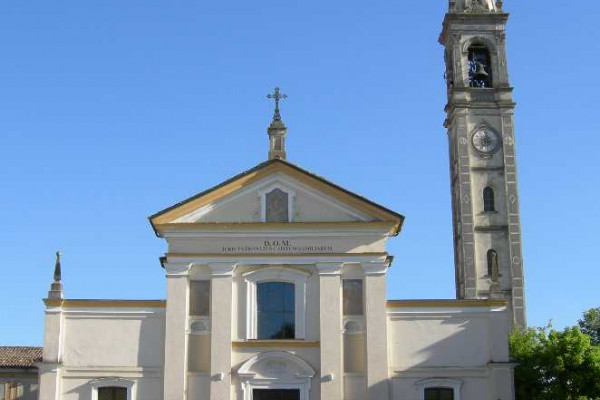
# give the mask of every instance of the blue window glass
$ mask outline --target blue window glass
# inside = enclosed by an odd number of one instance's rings
[[[258,332],[258,339],[295,339],[295,285],[292,283],[280,282],[266,282],[257,284]]]

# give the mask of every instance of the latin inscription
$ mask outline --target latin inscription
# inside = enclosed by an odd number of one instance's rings
[[[239,253],[246,254],[267,254],[288,253],[292,254],[297,253],[308,253],[312,254],[327,253],[333,253],[334,249],[332,246],[321,244],[303,244],[299,245],[288,239],[274,239],[270,240],[264,240],[255,244],[236,245],[222,246],[221,251],[226,254],[235,254]]]

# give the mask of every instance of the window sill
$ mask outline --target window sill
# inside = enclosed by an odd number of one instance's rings
[[[232,341],[232,348],[317,348],[321,345],[319,341],[311,341],[290,339],[276,340],[253,340],[237,341]]]
[[[493,216],[498,214],[498,211],[483,211],[478,214],[480,216]]]
[[[210,377],[210,372],[192,371],[188,371],[188,376],[199,377]]]

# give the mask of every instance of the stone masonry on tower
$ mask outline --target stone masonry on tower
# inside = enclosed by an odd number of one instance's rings
[[[502,11],[502,1],[478,0],[450,0],[450,8],[445,18],[440,41],[445,47],[446,74],[448,99],[445,125],[448,130],[454,235],[457,298],[462,299],[509,299],[512,325],[526,327],[523,265],[515,146],[513,89],[509,84],[505,42],[505,32],[508,14]]]

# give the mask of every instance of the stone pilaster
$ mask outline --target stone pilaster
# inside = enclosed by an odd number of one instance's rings
[[[211,272],[211,308],[210,312],[211,324],[211,351],[210,372],[211,376],[210,391],[210,400],[231,400],[231,374],[232,362],[231,358],[232,348],[232,298],[233,272],[236,265],[232,263],[214,263],[209,265]]]
[[[320,298],[319,316],[320,320],[320,334],[321,398],[335,400],[344,398],[343,391],[343,361],[341,283],[341,270],[344,263],[320,263],[316,265],[319,272]]]
[[[44,329],[43,362],[38,365],[40,378],[39,397],[40,400],[56,400],[60,399],[60,382],[62,355],[63,329],[64,321],[61,300],[46,300],[45,324]]]
[[[388,342],[387,334],[386,291],[386,274],[389,265],[385,262],[362,263],[365,276],[364,282],[365,298],[365,317],[366,371],[367,396],[368,400],[389,400],[388,354],[387,350]]]
[[[471,176],[471,169],[469,157],[463,156],[469,153],[469,143],[467,127],[467,117],[463,114],[459,114],[456,118],[457,123],[456,138],[456,142],[458,158],[457,162],[458,166],[458,202],[460,209],[461,239],[462,249],[461,247],[463,265],[458,267],[462,267],[464,274],[464,298],[470,299],[477,298],[477,275],[475,261],[475,246],[474,227],[473,206]]]
[[[187,346],[186,340],[188,296],[188,281],[189,263],[167,263],[163,264],[167,272],[167,303],[165,323],[166,328],[165,335],[165,355],[164,378],[164,400],[185,400],[186,396]]]
[[[517,175],[516,155],[514,145],[514,128],[512,110],[510,110],[502,116],[502,134],[503,134],[506,193],[507,210],[508,216],[510,273],[511,277],[511,304],[512,324],[524,328],[526,323],[523,264],[522,255],[522,242],[520,218]]]

